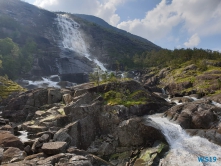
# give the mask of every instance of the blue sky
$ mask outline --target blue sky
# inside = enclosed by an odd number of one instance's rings
[[[80,0],[23,0],[27,2],[52,11],[64,11],[73,13],[77,13],[93,15],[100,17],[110,24],[119,28],[147,39],[164,48],[172,49],[177,48],[192,48],[194,47],[221,51],[221,0]]]

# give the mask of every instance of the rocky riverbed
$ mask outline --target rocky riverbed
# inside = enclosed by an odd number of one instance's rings
[[[169,144],[158,125],[151,120],[146,118],[149,115],[160,113],[176,123],[186,130],[192,135],[197,135],[208,138],[210,141],[220,145],[221,143],[220,118],[221,108],[217,107],[212,101],[220,102],[214,97],[210,99],[196,101],[185,98],[180,98],[172,99],[170,104],[166,100],[145,88],[139,83],[133,80],[129,81],[109,83],[95,86],[91,83],[81,84],[67,89],[49,88],[40,88],[21,93],[11,97],[1,102],[0,136],[0,160],[2,165],[54,165],[58,166],[69,165],[98,165],[114,165],[118,166],[129,165],[158,165],[165,156],[169,149]],[[122,105],[107,103],[105,95],[107,92],[119,90],[120,87],[122,93],[128,93],[136,101],[139,99],[145,99],[145,103],[140,104]],[[178,105],[172,102],[176,100],[183,102]],[[25,137],[27,133],[27,139],[20,139]]]

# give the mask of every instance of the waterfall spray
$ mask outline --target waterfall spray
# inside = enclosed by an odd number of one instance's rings
[[[221,147],[217,145],[210,142],[206,139],[196,136],[191,137],[178,125],[171,122],[166,118],[162,118],[156,115],[153,115],[148,117],[158,125],[165,137],[170,146],[170,151],[167,156],[164,164],[161,165],[165,166],[167,165],[192,166],[199,166],[205,165],[220,166],[221,164]],[[199,160],[201,156],[206,157],[204,156],[209,157],[207,162],[200,162]],[[215,160],[212,159],[217,159],[215,163]],[[211,158],[211,163],[210,161]]]
[[[95,58],[92,57],[89,53],[85,42],[83,38],[79,29],[80,29],[80,24],[79,24],[72,19],[66,14],[58,14],[57,17],[58,27],[60,31],[61,34],[63,47],[69,49],[78,53],[81,55],[82,55],[89,60],[94,62],[101,70],[106,71],[108,71],[107,70],[102,63]]]

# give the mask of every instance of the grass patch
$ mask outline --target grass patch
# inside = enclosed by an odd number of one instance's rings
[[[7,98],[10,94],[11,94],[15,92],[23,92],[27,90],[21,87],[21,86],[14,82],[10,80],[6,77],[4,77],[0,76],[0,81],[2,85],[0,85],[0,102],[2,98],[3,99]]]
[[[149,94],[148,92],[140,90],[136,91],[132,93],[127,90],[123,92],[113,91],[115,90],[111,90],[103,94],[103,96],[105,100],[107,105],[123,105],[128,107],[133,105],[137,105],[146,104],[148,100]]]

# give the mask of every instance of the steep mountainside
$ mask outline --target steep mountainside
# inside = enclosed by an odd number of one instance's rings
[[[27,40],[31,38],[36,42],[38,50],[35,54],[33,68],[30,75],[43,76],[41,75],[67,74],[91,72],[96,65],[103,67],[103,63],[108,70],[117,60],[120,62],[124,62],[125,66],[130,66],[129,61],[127,64],[126,59],[130,59],[131,56],[138,52],[142,52],[148,50],[159,50],[160,47],[144,39],[113,27],[102,20],[93,16],[89,16],[76,14],[54,13],[42,9],[19,0],[0,0],[0,38],[4,38],[9,37],[20,46],[24,45]]]

